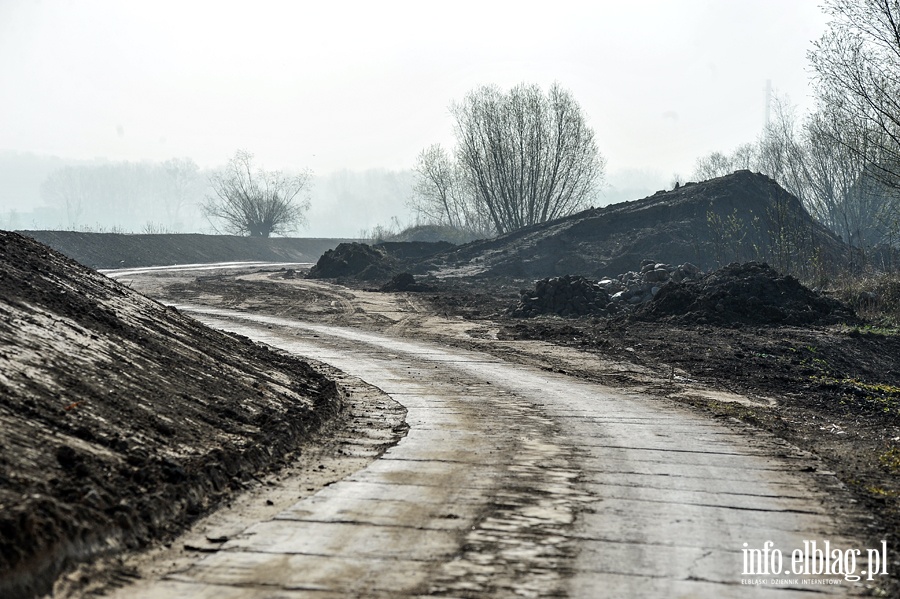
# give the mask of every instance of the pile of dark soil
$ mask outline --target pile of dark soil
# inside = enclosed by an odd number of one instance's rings
[[[334,249],[325,252],[308,273],[308,278],[339,278],[350,277],[365,281],[390,278],[397,271],[397,263],[385,250],[361,243],[342,243]]]
[[[342,243],[332,250],[325,252],[309,273],[309,278],[333,278],[354,279],[360,281],[386,280],[395,275],[407,265],[418,263],[455,246],[451,243],[439,242],[409,241],[411,242],[383,242],[373,246],[361,243]],[[393,291],[414,290],[408,289],[392,288]]]
[[[781,276],[767,264],[750,262],[742,264],[734,263],[711,273],[696,282],[678,283],[671,282],[663,286],[653,299],[636,310],[632,317],[639,320],[652,321],[666,320],[698,324],[716,323],[721,325],[742,324],[769,325],[822,325],[857,321],[852,309],[835,300],[816,293],[804,286],[793,276]]]
[[[380,288],[379,291],[386,292],[421,292],[434,290],[432,286],[418,282],[412,274],[404,272],[395,276],[387,283]]]
[[[477,275],[535,279],[573,274],[599,279],[623,273],[648,256],[656,256],[670,264],[693,263],[705,272],[735,261],[767,261],[786,271],[815,276],[822,273],[811,272],[815,264],[839,268],[850,252],[839,238],[813,220],[797,199],[765,175],[739,171],[734,174],[656,194],[647,198],[584,211],[555,221],[528,227],[491,239],[470,243],[423,261],[413,273],[432,271],[461,276]]]
[[[236,261],[314,262],[326,251],[335,247],[344,240],[337,239],[295,238],[259,238],[222,235],[182,234],[127,234],[37,230],[20,232],[91,268],[102,269]]]
[[[595,281],[576,275],[548,278],[537,281],[534,290],[522,290],[520,300],[510,312],[513,317],[531,317],[548,314],[566,317],[598,316],[602,317],[632,312],[640,305],[652,300],[667,282],[691,282],[700,275],[698,267],[688,263],[678,266],[673,266],[650,260],[643,260],[639,271],[630,271],[611,278]]]
[[[341,396],[334,383],[315,372],[308,364],[253,344],[250,340],[217,332],[88,269],[29,238],[0,231],[0,597],[27,597],[48,592],[57,575],[81,561],[172,536],[262,471],[284,464],[313,429],[340,409]]]
[[[512,317],[530,317],[542,314],[553,314],[565,317],[569,316],[606,315],[606,307],[610,302],[610,298],[606,290],[597,283],[580,276],[567,275],[562,277],[546,278],[536,282],[534,291],[523,291],[520,301],[511,312]]]

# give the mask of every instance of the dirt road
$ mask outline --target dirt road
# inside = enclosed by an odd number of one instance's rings
[[[377,386],[406,407],[409,433],[379,460],[233,536],[214,553],[122,591],[115,597],[386,597],[409,596],[500,597],[808,597],[810,592],[842,596],[864,592],[873,582],[814,574],[822,562],[792,564],[792,551],[824,547],[863,550],[858,560],[834,562],[845,575],[870,570],[863,542],[843,534],[849,512],[835,502],[836,478],[811,466],[811,459],[772,437],[718,424],[679,406],[636,391],[617,390],[538,367],[512,363],[500,356],[417,339],[412,323],[434,315],[398,316],[414,308],[383,294],[350,293],[324,284],[294,281],[294,286],[328,300],[314,308],[319,322],[197,305],[178,306],[202,321],[332,365]],[[380,332],[322,323],[333,312],[345,321],[386,321]],[[773,571],[773,556],[780,551],[782,574]],[[197,297],[221,305],[214,297]],[[768,570],[757,562],[764,555]],[[792,567],[812,574],[793,574]]]

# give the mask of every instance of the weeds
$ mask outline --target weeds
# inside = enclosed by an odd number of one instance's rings
[[[854,308],[859,316],[874,326],[872,328],[886,331],[900,326],[900,273],[880,273],[872,275],[844,275],[831,282],[832,286],[837,297]],[[896,334],[895,330],[890,334]]]
[[[883,466],[884,466],[893,473],[897,473],[900,472],[900,448],[893,447],[879,456],[879,460]]]

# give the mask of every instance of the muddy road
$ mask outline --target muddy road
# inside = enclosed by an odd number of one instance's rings
[[[810,592],[841,596],[870,592],[879,579],[852,581],[853,575],[870,570],[864,544],[853,532],[860,522],[833,475],[784,442],[739,425],[727,426],[634,387],[624,390],[568,376],[560,363],[660,383],[658,373],[578,355],[575,351],[524,342],[497,342],[487,330],[421,312],[406,297],[350,291],[318,282],[284,281],[296,291],[298,304],[267,302],[265,297],[235,299],[208,293],[190,293],[174,275],[129,273],[133,286],[157,296],[206,323],[332,365],[381,389],[407,409],[408,434],[378,460],[284,509],[251,524],[212,551],[170,571],[157,564],[157,575],[120,591],[116,597],[386,597],[409,596],[496,597],[808,597]],[[821,576],[815,559],[792,565],[791,552],[827,542],[843,550],[862,549],[862,555],[836,576]],[[781,574],[746,562],[767,547],[766,562],[778,550],[783,557]],[[247,275],[248,280],[270,280],[270,274]],[[462,337],[472,342],[468,348],[459,347]]]

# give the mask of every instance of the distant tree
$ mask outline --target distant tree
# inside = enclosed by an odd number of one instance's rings
[[[437,214],[449,224],[458,223],[490,228],[498,234],[565,216],[587,206],[593,198],[603,178],[604,163],[581,109],[570,93],[554,84],[545,96],[538,86],[522,84],[505,93],[496,86],[486,86],[473,90],[460,102],[451,105],[457,140],[454,163],[439,147],[433,146],[420,155],[419,166],[420,184],[416,200],[422,213]]]
[[[439,224],[446,224],[453,227],[461,227],[465,219],[466,205],[466,198],[461,197],[461,175],[454,161],[439,144],[434,144],[421,152],[418,157],[416,168],[417,180],[414,190],[413,208],[428,222]]]
[[[766,125],[757,144],[755,168],[760,172],[769,176],[807,205],[809,201],[809,173],[807,165],[807,156],[808,145],[804,136],[803,124],[798,118],[794,107],[787,98],[775,98],[772,118]]]
[[[74,229],[79,223],[82,215],[94,192],[94,182],[89,171],[83,167],[67,166],[51,173],[41,185],[41,194],[44,201],[49,205],[61,209],[65,212],[68,226]]]
[[[419,222],[447,226],[459,230],[463,236],[467,234],[487,236],[494,228],[485,211],[481,210],[473,189],[463,169],[438,143],[422,151],[418,158],[416,168],[416,181],[411,205]]]
[[[190,158],[173,158],[163,163],[155,168],[155,193],[157,201],[161,203],[165,213],[167,224],[176,231],[182,227],[183,211],[190,205],[202,200],[206,187],[204,179],[201,175],[197,164]]]
[[[221,230],[231,234],[263,237],[295,230],[305,223],[305,213],[309,207],[309,200],[300,196],[308,189],[310,176],[308,172],[290,176],[278,171],[267,171],[253,166],[253,155],[245,151],[238,151],[225,168],[211,175],[210,182],[213,193],[207,197],[202,209],[215,228],[214,220],[219,222]]]
[[[733,161],[731,157],[719,151],[715,151],[705,156],[697,158],[692,176],[693,180],[703,181],[731,174],[735,170]]]
[[[847,149],[864,158],[868,164],[868,172],[885,185],[900,189],[900,3],[896,0],[825,0],[823,8],[831,17],[827,31],[809,54],[815,74],[819,99],[844,123],[852,126],[861,134],[853,139],[834,137],[835,143],[846,144]]]

